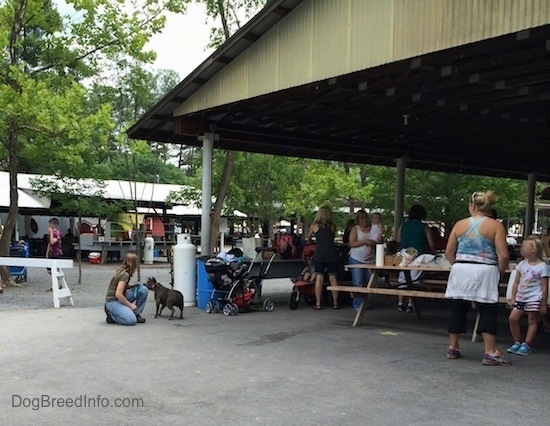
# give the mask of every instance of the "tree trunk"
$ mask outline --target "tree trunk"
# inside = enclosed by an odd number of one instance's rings
[[[223,0],[217,0],[218,11],[219,13],[222,24],[222,28],[224,33],[225,39],[226,40],[230,38],[230,34],[229,25],[227,19],[227,15],[228,11],[225,7],[223,3]],[[238,21],[237,24],[240,28],[239,22]]]
[[[9,126],[7,143],[9,163],[8,167],[10,180],[10,205],[6,222],[4,225],[4,230],[0,239],[0,255],[8,257],[13,233],[17,222],[18,214],[18,130],[16,121],[12,120]],[[15,285],[15,282],[11,276],[7,267],[3,266],[0,269],[0,274],[1,282],[6,286]]]
[[[13,233],[18,220],[18,146],[19,130],[16,118],[12,118],[9,124],[7,138],[5,142],[8,154],[9,163],[8,168],[10,179],[10,206],[8,212],[8,216],[0,240],[0,256],[8,256]],[[9,47],[10,65],[15,66],[19,65],[20,55],[20,38],[23,25],[23,18],[26,11],[27,2],[20,2],[14,10],[13,24],[10,30],[9,43]],[[1,265],[0,270],[0,279],[3,284],[9,286],[15,285],[15,282],[11,276],[7,267]],[[13,90],[20,93],[20,88],[16,80],[11,80],[10,84]]]
[[[208,256],[214,254],[218,239],[219,231],[219,225],[225,198],[231,177],[235,153],[234,151],[226,151],[226,154],[221,178],[216,195],[216,199],[211,213],[210,230],[210,247],[211,253],[208,253]],[[221,19],[224,36],[226,40],[230,38],[230,31],[227,16],[228,11],[225,6],[223,0],[217,0],[218,13]],[[222,251],[224,247],[220,247],[220,251]]]
[[[223,170],[219,186],[216,195],[216,199],[212,211],[210,242],[211,251],[214,252],[217,242],[219,231],[219,222],[222,213],[223,205],[231,177],[235,153],[234,151],[226,151]],[[214,253],[209,253],[210,255]]]

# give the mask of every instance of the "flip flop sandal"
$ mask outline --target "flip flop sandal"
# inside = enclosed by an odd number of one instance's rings
[[[320,310],[322,309],[320,305],[314,305],[313,308],[315,310]]]

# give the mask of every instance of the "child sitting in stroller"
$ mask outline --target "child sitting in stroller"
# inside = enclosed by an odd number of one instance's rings
[[[315,271],[314,270],[314,264],[313,253],[306,261],[306,265],[302,271],[298,280],[309,282],[314,281],[313,275]]]
[[[314,264],[315,245],[309,244],[304,247],[302,254],[302,260],[306,264],[299,277],[291,279],[294,284],[290,299],[290,309],[295,310],[298,306],[302,295],[305,296],[306,303],[313,304],[315,300],[314,298],[315,294]]]

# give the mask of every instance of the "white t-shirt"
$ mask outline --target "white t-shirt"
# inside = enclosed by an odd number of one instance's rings
[[[550,268],[546,263],[542,261],[536,265],[531,265],[528,261],[523,260],[515,268],[518,272],[520,276],[515,300],[519,302],[533,302],[542,301],[543,291],[542,282],[542,278],[550,276]]]
[[[363,246],[355,247],[351,248],[349,254],[353,259],[359,262],[365,262],[372,257],[372,248],[362,245]],[[357,241],[362,241],[372,239],[370,232],[364,232],[358,224],[355,227],[357,234]]]

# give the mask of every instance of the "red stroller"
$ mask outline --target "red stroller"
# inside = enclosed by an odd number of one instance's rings
[[[244,276],[248,270],[247,265],[242,265],[227,263],[218,258],[211,258],[206,261],[205,268],[213,287],[211,299],[206,305],[205,313],[220,312],[227,316],[236,315],[240,309],[248,306],[252,300],[254,295],[254,290],[245,285]]]
[[[289,307],[293,310],[297,309],[297,308],[303,295],[306,302],[309,306],[315,304],[315,280],[313,274],[314,270],[313,263],[313,258],[315,251],[315,244],[309,244],[304,247],[302,254],[302,259],[306,265],[300,276],[292,279],[294,285],[291,293]]]

